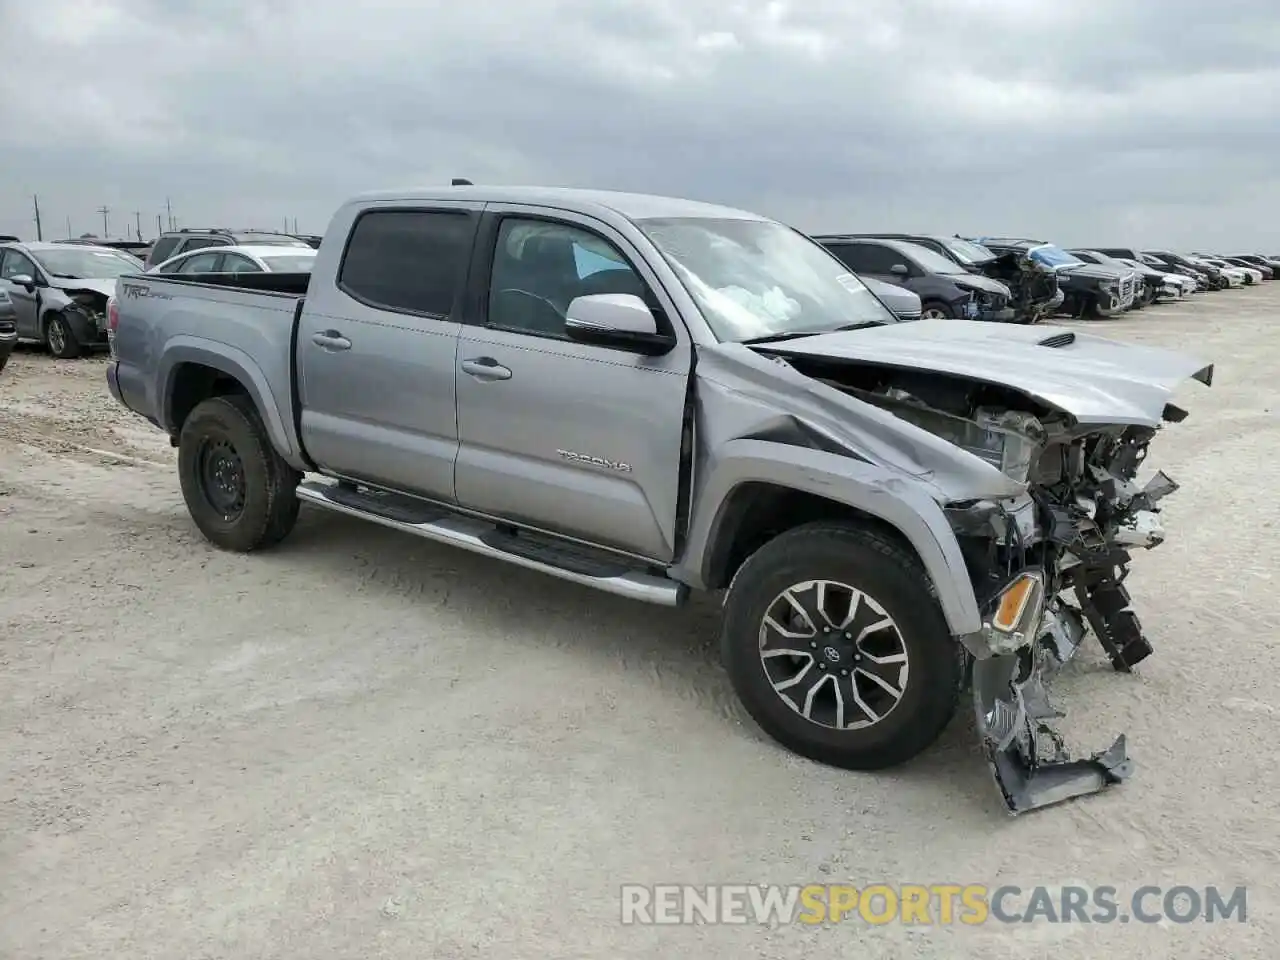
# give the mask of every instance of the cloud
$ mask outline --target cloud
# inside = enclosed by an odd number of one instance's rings
[[[399,0],[176,3],[160,0],[0,0],[0,156],[4,157],[0,231],[31,235],[31,194],[39,193],[48,234],[101,230],[97,207],[108,205],[113,233],[139,217],[150,235],[168,197],[181,223],[271,226],[296,217],[302,230],[321,231],[336,205],[352,192],[467,177],[479,182],[568,184],[675,194],[748,207],[810,229],[916,229],[1043,236],[1060,242],[1250,248],[1271,245],[1270,211],[1280,199],[1279,149],[1280,9],[1262,0],[1235,3],[1229,11],[1184,0],[1083,0],[1070,4],[1030,4],[1008,0],[770,0],[493,0],[484,4]]]

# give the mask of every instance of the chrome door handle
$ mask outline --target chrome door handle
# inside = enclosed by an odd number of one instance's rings
[[[325,349],[336,351],[345,351],[351,348],[351,341],[341,335],[337,330],[327,330],[313,335],[312,342]]]
[[[466,373],[479,380],[492,381],[509,380],[512,376],[512,370],[500,364],[492,357],[482,357],[463,360],[460,368]]]

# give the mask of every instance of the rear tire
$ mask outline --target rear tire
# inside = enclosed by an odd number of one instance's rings
[[[45,345],[53,357],[60,359],[75,359],[81,355],[81,346],[65,317],[59,312],[50,314],[46,319],[44,334]]]
[[[929,579],[914,556],[881,535],[848,523],[819,522],[796,527],[764,545],[742,565],[729,588],[721,637],[722,655],[738,697],[761,728],[784,747],[813,760],[845,769],[874,770],[902,764],[935,742],[954,714],[964,673],[964,650],[950,634]],[[806,616],[781,622],[798,600]],[[859,594],[857,605],[842,599],[848,587]],[[778,652],[795,648],[797,655]]]
[[[278,455],[250,398],[242,395],[230,395],[203,400],[187,417],[179,436],[179,478],[190,516],[205,537],[218,548],[238,552],[248,552],[276,544],[287,536],[296,522],[300,508],[295,490],[302,476]]]

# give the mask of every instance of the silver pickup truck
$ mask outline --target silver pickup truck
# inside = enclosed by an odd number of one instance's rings
[[[721,651],[734,687],[750,714],[777,741],[804,756],[850,769],[880,769],[906,761],[935,741],[967,691],[1004,803],[1016,813],[1117,784],[1131,771],[1123,739],[1089,759],[1069,760],[1052,728],[1043,682],[1093,630],[1116,670],[1126,671],[1151,652],[1122,584],[1131,552],[1162,541],[1157,502],[1176,487],[1161,473],[1141,488],[1133,480],[1160,425],[1187,416],[1169,398],[1187,377],[1211,383],[1212,367],[1170,352],[1125,345],[1065,329],[942,320],[901,323],[834,256],[792,228],[746,212],[682,200],[616,193],[468,185],[367,195],[348,202],[333,217],[310,275],[123,277],[109,306],[109,388],[118,401],[166,431],[179,451],[179,481],[194,524],[218,547],[246,552],[278,542],[293,528],[301,501],[641,601],[676,605],[691,591],[725,591]]]

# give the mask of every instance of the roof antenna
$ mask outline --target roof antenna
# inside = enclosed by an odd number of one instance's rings
[[[474,185],[472,181],[462,178],[453,178],[450,185],[457,186],[465,186]]]

